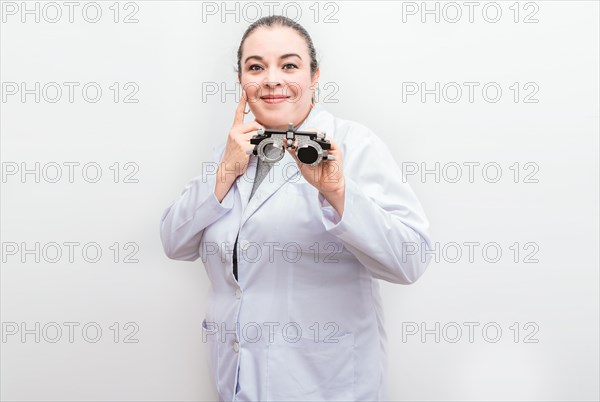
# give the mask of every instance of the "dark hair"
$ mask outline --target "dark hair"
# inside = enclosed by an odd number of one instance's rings
[[[249,26],[245,32],[240,43],[237,54],[237,68],[238,78],[241,78],[241,66],[242,48],[245,41],[249,35],[259,28],[264,27],[271,27],[275,26],[288,27],[294,29],[306,42],[311,60],[310,67],[311,65],[311,77],[315,73],[318,67],[318,63],[316,59],[316,52],[311,37],[303,26],[288,17],[278,15],[273,15],[260,18]]]

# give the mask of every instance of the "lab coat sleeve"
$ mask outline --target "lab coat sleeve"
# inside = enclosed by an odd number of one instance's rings
[[[369,270],[373,277],[394,283],[403,284],[413,284],[424,272],[432,256],[426,251],[432,248],[428,230],[429,223],[420,203],[408,183],[403,182],[401,170],[386,146],[376,135],[368,130],[349,140],[360,144],[345,143],[342,147],[344,154],[344,169],[345,190],[344,209],[341,217],[320,192],[319,198],[322,214],[322,221],[327,231],[340,239],[348,250]]]
[[[213,162],[203,164],[203,174],[192,179],[184,188],[180,195],[162,214],[160,225],[160,234],[165,254],[171,259],[187,261],[196,261],[200,256],[199,248],[204,229],[226,214],[233,206],[233,192],[231,188],[220,204],[214,192],[216,185],[216,173],[224,148],[223,146],[218,146],[213,149]]]

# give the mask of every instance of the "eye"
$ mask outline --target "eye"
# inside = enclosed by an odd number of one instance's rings
[[[258,67],[262,69],[262,66],[261,66],[257,64],[252,64],[254,65],[249,66],[248,70],[252,71],[256,71],[258,70],[253,68],[255,67]]]
[[[298,68],[295,64],[289,63],[288,63],[284,65],[284,67],[289,66],[291,66],[296,69]]]

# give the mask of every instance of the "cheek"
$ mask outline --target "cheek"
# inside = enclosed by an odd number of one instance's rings
[[[260,96],[260,94],[259,85],[255,82],[248,80],[242,80],[241,85],[243,89],[245,89],[247,95],[250,102],[252,103],[256,101]]]
[[[311,98],[312,94],[311,90],[310,83],[306,83],[288,82],[285,88],[284,93],[289,96],[297,102],[307,98]]]

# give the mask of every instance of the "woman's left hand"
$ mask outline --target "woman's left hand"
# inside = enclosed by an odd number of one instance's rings
[[[343,170],[343,155],[341,150],[333,139],[329,138],[331,145],[328,154],[333,156],[335,160],[325,160],[314,166],[307,165],[299,161],[296,156],[296,150],[288,148],[284,140],[284,145],[296,162],[300,171],[304,178],[320,192],[338,211],[342,215],[342,210],[343,206],[345,185]],[[312,127],[304,131],[322,131]]]

